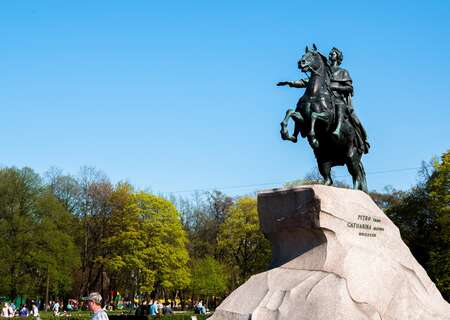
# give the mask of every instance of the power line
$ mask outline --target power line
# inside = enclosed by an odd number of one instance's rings
[[[255,184],[241,185],[230,186],[222,187],[214,187],[202,188],[182,190],[165,192],[161,192],[164,194],[187,193],[198,192],[213,190],[221,190],[238,189],[255,187],[259,187],[271,185],[279,185],[287,182],[283,181],[281,182],[271,182]],[[423,167],[409,167],[411,168],[406,168],[392,169],[376,171],[367,172],[366,175],[375,175],[389,173],[409,171],[421,169]],[[336,176],[336,178],[342,178],[347,176],[340,175],[342,176]],[[430,165],[425,164],[428,168]]]

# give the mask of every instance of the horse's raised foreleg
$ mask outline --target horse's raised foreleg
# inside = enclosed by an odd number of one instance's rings
[[[286,113],[285,117],[281,123],[280,122],[281,128],[280,132],[281,134],[281,138],[284,140],[288,140],[293,142],[297,142],[297,138],[300,131],[300,127],[304,122],[304,120],[300,113],[293,110],[294,109],[289,109]],[[295,121],[295,126],[294,131],[292,137],[291,134],[290,136],[287,128],[288,122],[291,117]]]

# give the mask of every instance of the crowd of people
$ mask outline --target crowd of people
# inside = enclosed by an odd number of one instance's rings
[[[163,303],[156,299],[155,300],[145,301],[135,310],[135,315],[142,316],[149,316],[170,315],[174,313],[173,309],[176,305],[172,302],[171,304],[167,302],[163,304]],[[198,301],[193,301],[193,310],[195,314],[206,314],[208,311],[207,307],[204,305],[202,300]]]
[[[75,299],[69,299],[66,304],[61,300],[50,301],[46,304],[40,301],[36,301],[32,300],[18,307],[13,303],[3,302],[0,317],[4,318],[21,317],[33,317],[37,320],[40,320],[39,310],[51,311],[55,317],[61,317],[70,316],[70,312],[80,310],[89,310],[96,313],[102,310],[101,316],[98,320],[105,320],[106,311],[129,309],[134,310],[136,315],[156,317],[162,315],[170,315],[174,313],[173,309],[178,306],[174,301],[163,303],[159,300],[155,299],[143,302],[139,305],[131,301],[126,301],[122,300],[117,303],[111,304],[106,304],[102,307],[100,294],[95,292],[86,297],[82,298],[80,302]],[[208,311],[202,300],[198,301],[193,301],[192,306],[195,314],[206,314]]]
[[[19,307],[18,309],[14,303],[9,303],[7,302],[3,303],[3,306],[1,310],[0,316],[4,318],[21,317],[27,317],[31,316],[38,320],[40,319],[39,310],[37,303],[33,301],[29,307],[26,303]]]
[[[36,301],[32,300],[17,307],[15,303],[4,302],[0,313],[0,317],[4,318],[21,317],[27,317],[31,316],[36,319],[40,319],[39,310],[51,310],[54,316],[66,316],[70,315],[69,312],[73,311],[78,310],[79,306],[78,301],[70,298],[65,306],[62,301],[51,301],[46,305],[40,301]]]

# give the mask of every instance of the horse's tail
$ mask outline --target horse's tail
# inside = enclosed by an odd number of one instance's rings
[[[367,193],[368,193],[367,183],[366,178],[366,176],[363,164],[362,165],[362,161],[359,161],[358,165],[360,173],[360,184],[361,190]]]

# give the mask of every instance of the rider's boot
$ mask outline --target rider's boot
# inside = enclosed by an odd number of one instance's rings
[[[340,138],[340,133],[343,120],[344,116],[345,106],[343,105],[337,105],[336,108],[337,125],[335,131],[332,133],[338,138]]]

